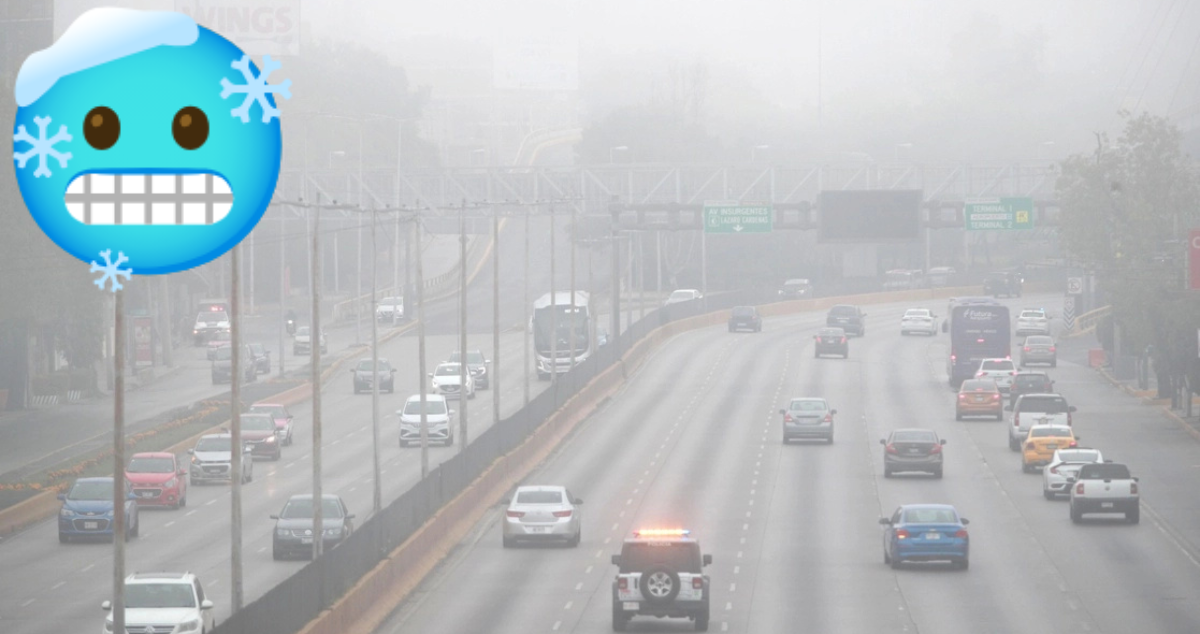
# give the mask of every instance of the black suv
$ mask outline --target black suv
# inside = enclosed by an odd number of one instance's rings
[[[354,395],[362,391],[371,392],[373,389],[372,382],[378,380],[380,391],[394,392],[394,375],[396,371],[385,358],[379,357],[377,371],[372,372],[372,360],[368,358],[361,359],[353,370],[352,368]]]
[[[862,312],[859,307],[851,305],[835,305],[830,310],[827,316],[826,322],[827,326],[840,327],[848,334],[852,333],[858,336],[865,336],[865,320],[866,314]]]
[[[754,332],[761,332],[762,328],[762,319],[756,308],[752,306],[737,306],[732,309],[728,323],[728,328],[729,332],[733,332],[744,329],[748,329]]]
[[[1014,375],[1009,392],[1009,407],[1015,405],[1017,398],[1023,394],[1031,394],[1054,393],[1054,382],[1045,372],[1037,371],[1019,371]]]
[[[818,358],[823,355],[830,354],[840,355],[843,358],[848,358],[848,342],[845,331],[839,327],[826,327],[818,330],[814,337],[814,358]]]
[[[991,272],[986,276],[983,285],[983,291],[985,295],[990,295],[994,297],[998,297],[1003,294],[1009,297],[1020,297],[1022,293],[1022,288],[1023,278],[1018,272],[1012,271]]]
[[[630,619],[638,615],[662,617],[686,618],[693,620],[696,631],[707,631],[710,618],[710,579],[701,569],[712,563],[712,555],[702,554],[698,542],[689,536],[689,531],[676,529],[636,531],[633,537],[624,540],[621,554],[612,556],[612,562],[620,568],[612,586],[612,626],[614,631],[624,632]]]

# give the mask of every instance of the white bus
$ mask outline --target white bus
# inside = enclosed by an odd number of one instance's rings
[[[539,298],[533,305],[532,327],[537,374],[540,380],[546,380],[554,373],[567,372],[572,366],[572,356],[576,364],[582,362],[591,355],[596,345],[594,317],[588,292],[576,291],[573,298],[571,292],[556,292],[553,297],[548,293]]]

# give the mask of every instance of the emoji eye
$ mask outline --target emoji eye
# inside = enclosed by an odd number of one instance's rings
[[[185,149],[192,150],[199,148],[206,142],[209,132],[209,125],[207,117],[199,108],[189,106],[179,110],[175,115],[172,125],[172,131],[174,138],[178,144]]]
[[[89,111],[86,116],[83,127],[85,138],[89,145],[99,150],[106,150],[113,146],[117,141],[120,135],[120,121],[115,112],[106,106],[98,106]]]

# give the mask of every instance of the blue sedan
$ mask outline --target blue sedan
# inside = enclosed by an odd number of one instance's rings
[[[953,506],[942,504],[915,504],[900,506],[890,518],[881,518],[878,522],[886,527],[883,534],[884,563],[898,569],[903,561],[947,561],[956,567],[964,570],[969,567],[969,535],[965,527],[970,521],[961,517]]]
[[[109,477],[78,478],[66,494],[59,494],[58,498],[63,501],[59,516],[58,530],[60,544],[79,538],[101,537],[111,539],[114,533],[113,528],[113,478]],[[126,482],[125,521],[125,541],[138,535],[139,527],[137,502],[128,482]]]

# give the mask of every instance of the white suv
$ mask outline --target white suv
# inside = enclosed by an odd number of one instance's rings
[[[450,421],[455,410],[448,408],[445,397],[439,394],[427,394],[425,400],[425,413],[428,443],[440,442],[450,447],[454,442],[454,436]],[[399,441],[400,447],[406,447],[411,444],[420,445],[421,398],[418,393],[407,399],[403,408],[397,411],[400,421],[400,434]]]
[[[193,573],[160,572],[156,573],[135,573],[125,578],[125,623],[127,632],[142,632],[158,634],[184,634],[210,632],[216,625],[213,615],[213,602],[208,599],[198,578]],[[113,616],[109,614],[104,625],[103,633],[108,634],[113,633]],[[112,607],[111,601],[103,601],[101,608],[111,613]]]
[[[612,627],[614,631],[625,631],[630,619],[636,615],[663,617],[687,618],[693,621],[696,631],[707,631],[710,618],[710,579],[701,569],[712,563],[710,554],[702,554],[698,542],[689,536],[689,531],[678,529],[636,531],[632,538],[624,540],[621,554],[612,556],[612,562],[620,568],[612,588]]]
[[[1016,327],[1016,336],[1037,335],[1050,335],[1050,327],[1049,318],[1044,309],[1023,309],[1017,318]]]
[[[981,360],[980,366],[975,375],[975,378],[990,378],[995,381],[1000,392],[1004,393],[1008,393],[1011,388],[1012,382],[1017,370],[1015,363],[1009,358],[993,358]]]

